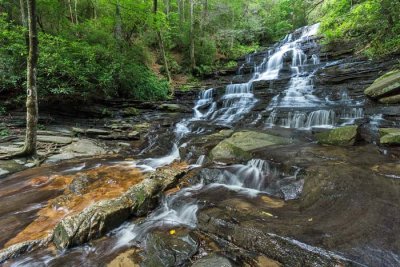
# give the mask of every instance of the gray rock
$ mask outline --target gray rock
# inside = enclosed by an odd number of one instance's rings
[[[232,263],[227,258],[220,256],[216,254],[212,254],[207,256],[206,256],[198,260],[193,263],[192,267],[218,267],[233,267]]]
[[[142,266],[181,266],[188,262],[191,257],[197,252],[198,242],[187,230],[183,229],[179,229],[173,236],[166,231],[160,232],[159,231],[150,233],[146,240],[146,255]]]
[[[52,143],[64,145],[69,144],[72,142],[72,138],[68,137],[57,136],[43,135],[38,135],[37,138],[38,141],[41,142],[48,143]]]
[[[47,162],[55,162],[63,160],[71,159],[77,157],[88,156],[101,155],[106,154],[106,150],[96,144],[92,141],[87,139],[81,139],[77,141],[60,149],[60,154],[53,155],[49,157],[46,161]]]
[[[72,130],[75,134],[85,134],[86,132],[86,130],[81,128],[75,127],[73,127]]]
[[[164,103],[166,104],[161,104],[159,107],[159,109],[170,112],[191,112],[191,110],[181,105],[177,104],[172,104]]]
[[[3,175],[5,175],[9,173],[9,171],[7,170],[3,170],[5,169],[0,168],[0,176]]]

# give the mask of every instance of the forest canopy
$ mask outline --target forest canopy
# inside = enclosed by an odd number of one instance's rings
[[[389,0],[212,0],[77,0],[37,0],[40,52],[38,72],[39,95],[41,99],[58,97],[80,99],[123,97],[147,100],[165,99],[172,91],[174,79],[197,76],[212,72],[219,68],[235,66],[238,57],[270,45],[298,27],[318,22],[322,23],[321,32],[326,42],[345,41],[354,41],[358,51],[371,57],[384,56],[400,51],[400,5]],[[23,1],[11,0],[0,0],[0,97],[6,95],[14,105],[25,99],[24,86],[26,78],[26,8]]]

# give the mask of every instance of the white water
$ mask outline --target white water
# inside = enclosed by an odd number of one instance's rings
[[[122,226],[118,229],[114,231],[116,234],[118,240],[114,248],[115,249],[126,246],[135,241],[139,241],[152,229],[159,227],[164,227],[185,226],[191,228],[196,227],[197,221],[196,213],[197,213],[199,207],[195,200],[190,198],[190,197],[204,187],[201,182],[200,184],[187,188],[181,190],[175,194],[165,198],[159,208],[150,214],[142,223],[138,224],[129,223]],[[186,200],[182,200],[183,197]]]

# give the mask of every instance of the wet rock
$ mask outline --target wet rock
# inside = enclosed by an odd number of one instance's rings
[[[159,107],[160,110],[177,113],[180,112],[184,113],[187,112],[191,112],[191,110],[181,105],[177,104],[172,104],[164,103],[166,104],[161,104]]]
[[[140,267],[140,264],[136,261],[139,261],[135,258],[137,258],[138,251],[135,249],[131,249],[133,250],[129,250],[119,255],[109,263],[108,262],[107,267]]]
[[[38,134],[37,139],[39,142],[50,143],[65,145],[72,143],[72,138],[68,137],[57,136],[43,135],[39,135]]]
[[[320,144],[336,145],[343,146],[351,146],[355,144],[357,140],[358,136],[358,126],[344,126],[346,127],[342,127],[324,132],[318,133],[315,134],[316,138]]]
[[[222,256],[220,256],[216,254],[213,254],[206,256],[198,260],[193,263],[192,267],[209,267],[213,266],[224,267],[233,267],[232,263],[226,258]]]
[[[86,189],[90,182],[89,178],[85,175],[79,175],[78,177],[74,178],[70,185],[68,187],[69,190],[75,194],[81,195],[82,194],[86,191]]]
[[[122,223],[131,216],[139,216],[145,214],[149,209],[153,207],[157,199],[158,194],[175,183],[178,179],[182,177],[184,173],[180,167],[168,166],[170,167],[160,169],[153,173],[150,173],[146,179],[130,188],[123,194],[119,197],[108,200],[100,201],[88,207],[79,213],[65,218],[56,225],[52,240],[56,246],[60,249],[82,244],[92,239],[100,236]]]
[[[81,128],[75,127],[73,127],[72,130],[75,135],[78,134],[85,134],[86,132],[86,130]]]
[[[196,179],[198,182],[202,181],[206,184],[209,184],[217,181],[219,177],[223,174],[224,171],[220,169],[214,169],[202,168],[196,176]]]
[[[60,149],[61,154],[58,154],[51,156],[47,159],[47,162],[56,162],[62,160],[71,159],[77,157],[88,156],[101,155],[106,153],[106,150],[99,146],[94,142],[90,140],[86,139],[81,139],[77,141]]]
[[[136,116],[140,115],[140,110],[136,109],[138,108],[130,107],[128,107],[124,109],[123,110],[122,112],[124,116]]]
[[[290,140],[285,138],[263,133],[251,131],[244,131],[240,132],[236,132],[230,137],[220,142],[217,146],[212,149],[210,153],[210,157],[215,161],[223,161],[236,160],[245,161],[251,159],[251,151],[264,148],[272,145],[276,145],[290,143]]]
[[[136,249],[131,249],[129,250],[124,252],[119,255],[109,263],[108,262],[107,267],[138,267],[141,265],[139,264],[140,260],[138,255],[139,251]]]
[[[380,130],[379,128],[380,140],[380,144],[385,145],[400,145],[400,129],[398,128],[381,128]]]
[[[17,162],[14,160],[0,160],[0,177],[2,177],[25,169],[26,168],[24,165],[25,162],[20,162],[22,163]]]
[[[28,241],[14,245],[13,245],[2,250],[0,250],[0,264],[4,263],[6,260],[20,256],[23,253],[25,253],[40,247],[43,247],[49,243],[49,239],[42,239],[38,240]]]
[[[163,232],[159,231],[150,233],[146,240],[146,256],[142,266],[150,266],[148,267],[157,266],[181,266],[188,262],[191,257],[197,252],[198,246],[198,240],[191,235],[188,230],[184,229],[178,229],[175,234],[171,235],[169,232],[165,231]]]
[[[373,84],[364,91],[366,95],[374,99],[379,101],[379,102],[387,104],[400,103],[400,70],[396,70],[387,73],[375,80]]]
[[[38,135],[53,136],[64,136],[71,137],[72,135],[72,133],[70,132],[52,131],[46,130],[38,130],[37,133]]]
[[[315,248],[274,234],[266,233],[261,230],[240,225],[221,218],[210,216],[204,213],[199,213],[199,230],[212,234],[229,241],[236,245],[249,251],[261,253],[270,258],[286,266],[301,267],[310,266],[357,266],[350,261],[332,253],[324,250]]]
[[[124,140],[128,141],[139,140],[140,138],[140,133],[136,131],[133,131],[127,134],[125,133],[115,133],[108,135],[102,135],[98,136],[99,139],[106,140]]]
[[[91,136],[102,135],[109,135],[110,133],[109,131],[100,129],[95,129],[91,128],[93,129],[87,129],[86,132],[87,135],[93,135]]]
[[[4,169],[0,168],[0,177],[3,175],[5,175],[9,173],[9,171]]]
[[[299,197],[302,192],[304,185],[304,180],[302,179],[287,185],[281,187],[281,189],[280,189],[283,195],[285,200],[291,200],[299,198]]]

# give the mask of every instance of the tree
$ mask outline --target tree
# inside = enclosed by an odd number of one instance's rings
[[[37,87],[36,82],[37,73],[38,51],[38,35],[37,28],[36,5],[36,0],[28,0],[28,16],[29,38],[29,50],[27,66],[27,95],[26,106],[27,110],[26,127],[26,131],[25,144],[23,150],[21,154],[25,156],[35,156],[36,154],[37,131],[38,115]]]
[[[158,2],[157,0],[153,0],[153,11],[155,16],[156,22],[156,32],[159,45],[160,49],[161,55],[163,59],[165,71],[169,82],[173,81],[172,80],[169,68],[168,60],[166,54],[164,43],[161,31],[157,22]],[[172,90],[171,92],[172,96],[174,93],[173,89],[170,90]]]
[[[194,32],[194,10],[195,0],[190,0],[190,32],[189,36],[190,40],[190,66],[192,70],[196,67],[195,56],[195,42],[194,37],[195,39]]]

